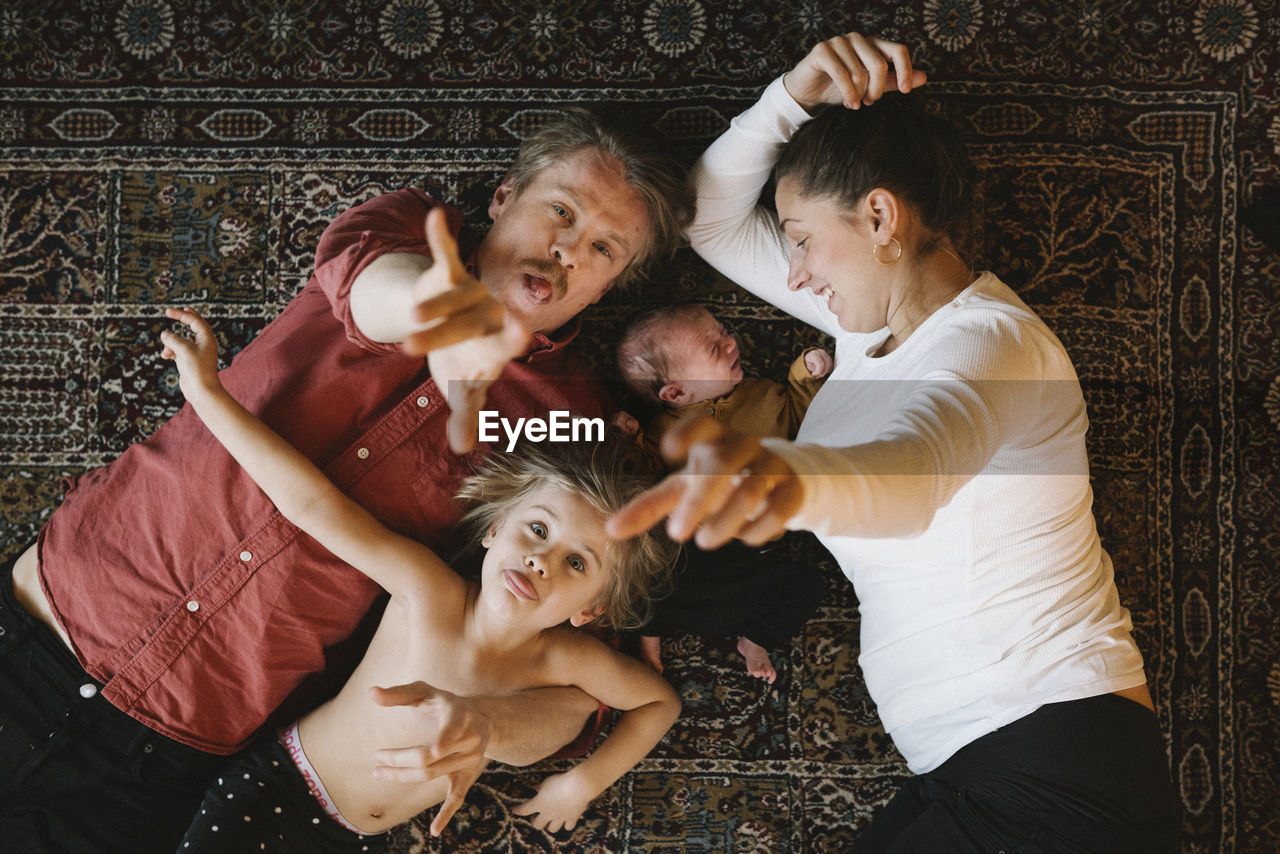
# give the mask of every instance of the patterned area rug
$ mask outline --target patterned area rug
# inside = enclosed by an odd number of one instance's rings
[[[10,555],[30,540],[59,497],[58,478],[106,462],[160,425],[182,403],[173,370],[155,358],[162,305],[190,302],[207,312],[232,353],[249,340],[307,280],[317,235],[340,210],[385,191],[414,184],[457,203],[476,226],[519,141],[559,103],[620,105],[663,134],[690,159],[818,38],[854,27],[908,42],[932,74],[931,105],[966,130],[984,179],[973,257],[1008,281],[1060,335],[1080,370],[1091,417],[1090,449],[1099,524],[1146,659],[1183,809],[1183,852],[1280,850],[1280,747],[1280,575],[1280,439],[1280,258],[1240,225],[1240,209],[1280,183],[1280,8],[1261,0],[1054,3],[1034,0],[873,0],[854,13],[835,3],[655,0],[608,4],[394,0],[228,2],[15,0],[0,10],[0,549]],[[788,546],[829,573],[824,606],[780,659],[779,682],[768,688],[745,675],[730,639],[676,638],[664,651],[685,715],[650,758],[598,800],[572,834],[539,833],[510,811],[556,763],[486,774],[441,842],[416,822],[395,832],[398,851],[842,851],[908,772],[879,725],[857,667],[858,612],[850,588],[813,540],[795,536]],[[706,301],[741,334],[748,373],[780,377],[799,349],[822,338],[738,292],[685,251],[655,282],[591,309],[580,351],[607,372],[608,344],[637,307],[674,298]]]

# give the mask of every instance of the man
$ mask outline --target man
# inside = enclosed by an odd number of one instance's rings
[[[378,589],[287,523],[186,409],[112,464],[78,478],[37,539],[0,580],[0,837],[20,851],[169,851],[183,832],[210,776],[264,724],[280,722],[317,697],[313,678],[374,602]],[[692,207],[681,172],[662,155],[576,111],[528,139],[488,208],[494,226],[472,251],[457,253],[458,214],[411,189],[372,200],[339,216],[320,239],[314,274],[306,287],[222,374],[226,386],[390,528],[435,543],[457,518],[451,495],[468,461],[450,452],[470,449],[481,402],[512,419],[563,409],[587,416],[606,414],[602,388],[563,352],[576,333],[577,313],[673,247]],[[422,705],[442,734],[433,747],[388,752],[388,776],[450,775],[454,785],[441,813],[452,814],[486,757],[521,765],[546,755],[574,736],[595,702],[568,688],[518,697],[461,700],[418,685],[387,691],[386,702]],[[546,722],[529,736],[529,720]]]

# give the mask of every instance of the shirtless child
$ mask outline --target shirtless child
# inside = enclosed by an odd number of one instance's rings
[[[495,454],[480,473],[468,479],[459,496],[478,505],[468,516],[485,551],[479,584],[463,579],[426,546],[390,531],[342,493],[312,463],[230,397],[217,376],[217,344],[207,323],[193,310],[168,309],[167,315],[189,327],[193,338],[162,332],[163,356],[177,362],[183,394],[204,423],[292,523],[390,592],[390,602],[363,660],[337,696],[273,738],[260,739],[207,796],[179,851],[377,850],[377,835],[444,801],[429,830],[437,836],[460,804],[442,778],[410,785],[380,770],[375,753],[386,744],[420,744],[422,724],[411,708],[381,706],[382,686],[420,681],[453,694],[507,694],[538,686],[574,685],[623,713],[613,733],[592,755],[565,773],[550,776],[516,811],[549,831],[573,828],[588,803],[643,758],[679,716],[680,703],[672,688],[648,667],[574,628],[594,620],[620,628],[640,622],[648,594],[669,574],[674,550],[656,531],[634,541],[616,544],[604,535],[603,521],[645,487],[643,482],[619,472],[618,461],[604,446],[559,446],[565,452]]]

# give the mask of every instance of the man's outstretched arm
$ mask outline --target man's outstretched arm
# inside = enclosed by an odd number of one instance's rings
[[[350,295],[352,318],[360,332],[374,342],[401,344],[408,355],[426,355],[434,378],[448,399],[451,412],[448,429],[450,445],[457,454],[471,450],[477,438],[479,409],[483,408],[487,387],[498,377],[508,361],[523,354],[529,334],[507,315],[505,309],[465,268],[441,207],[430,210],[423,226],[432,257],[413,253],[390,252],[372,261],[353,281]]]

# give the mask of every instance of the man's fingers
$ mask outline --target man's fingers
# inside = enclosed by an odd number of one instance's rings
[[[465,274],[465,268],[461,261],[456,240],[450,232],[444,208],[436,207],[428,213],[425,231],[427,242],[432,254],[432,264],[446,264],[452,277],[456,277],[460,272]]]
[[[446,392],[450,413],[447,429],[451,450],[458,454],[468,453],[478,440],[480,411],[485,405],[489,386],[497,379],[508,362],[523,353],[527,345],[528,334],[516,320],[507,317],[499,333],[483,343],[488,349],[481,354],[486,363],[470,366],[480,374],[467,379],[448,379]]]
[[[414,311],[414,320],[419,323],[450,319],[455,315],[481,303],[488,303],[500,314],[501,306],[489,298],[488,292],[481,284],[473,282],[470,286],[457,285],[416,305]]]
[[[504,330],[505,312],[500,304],[490,301],[483,301],[462,310],[450,317],[446,321],[413,333],[407,337],[403,344],[403,352],[412,355],[423,355],[465,341],[496,334]]]
[[[470,452],[475,445],[478,438],[480,411],[485,403],[488,381],[470,380],[450,380],[448,384],[447,395],[450,411],[447,427],[447,434],[451,450],[456,454],[460,455]]]

